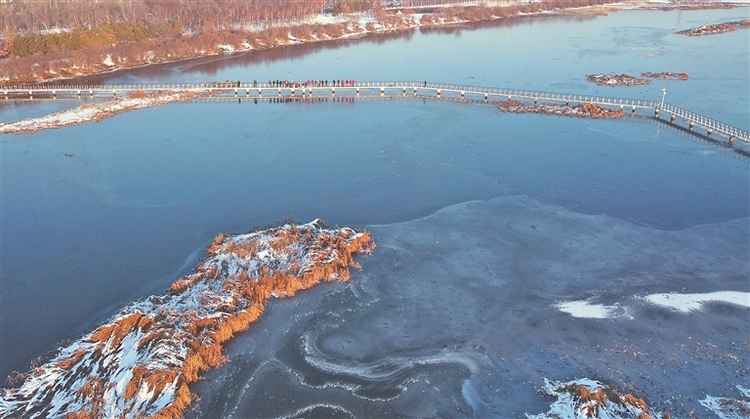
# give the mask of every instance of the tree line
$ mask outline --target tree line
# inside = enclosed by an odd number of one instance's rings
[[[180,36],[183,30],[180,21],[157,21],[159,22],[121,23],[106,23],[100,26],[89,29],[78,27],[70,31],[64,31],[44,33],[18,35],[12,38],[9,49],[9,53],[14,56],[20,57],[37,54],[47,54],[55,52],[72,51],[94,48],[101,48],[111,45],[154,39],[172,39]]]
[[[90,29],[113,23],[139,24],[144,22],[179,21],[186,27],[194,30],[209,29],[234,29],[239,25],[260,27],[282,22],[293,22],[321,12],[330,2],[326,0],[175,0],[166,1],[146,0],[109,0],[105,1],[89,0],[14,0],[13,3],[0,3],[0,32],[6,40],[20,34],[33,34],[42,33],[55,29],[71,30],[75,28],[83,28]],[[346,0],[345,3],[358,3],[366,0]]]

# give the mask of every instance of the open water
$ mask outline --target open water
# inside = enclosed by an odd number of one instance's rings
[[[227,101],[183,103],[131,112],[95,123],[27,135],[1,136],[0,376],[28,369],[30,361],[105,320],[119,305],[165,290],[174,279],[194,267],[210,240],[219,232],[243,232],[290,218],[304,222],[320,217],[329,224],[368,228],[379,247],[347,285],[328,284],[271,306],[257,325],[227,346],[230,362],[193,388],[202,397],[198,412],[209,417],[336,416],[514,416],[545,412],[551,400],[538,395],[545,377],[559,381],[589,376],[643,397],[658,410],[684,417],[694,408],[700,418],[710,414],[698,401],[707,395],[738,397],[736,386],[750,387],[747,373],[728,354],[745,361],[750,353],[750,317],[746,308],[719,303],[685,314],[645,303],[644,295],[673,292],[750,291],[750,164],[733,152],[647,119],[595,120],[504,114],[489,105],[399,99],[277,104]],[[750,128],[749,31],[693,38],[674,34],[681,29],[747,18],[748,8],[705,11],[626,11],[593,17],[544,17],[369,37],[359,40],[207,58],[88,78],[109,83],[292,79],[421,80],[659,100],[665,87],[668,102],[745,129]],[[645,71],[688,72],[689,81],[654,81],[648,86],[611,88],[586,83],[586,73],[638,74]],[[575,318],[555,308],[556,303],[582,300],[621,307],[621,314],[607,319]],[[2,122],[46,114],[74,102],[0,105]],[[696,350],[696,343],[721,347],[723,359]]]

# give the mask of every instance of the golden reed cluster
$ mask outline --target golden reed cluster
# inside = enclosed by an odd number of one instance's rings
[[[74,419],[116,417],[145,418],[181,418],[194,399],[187,385],[198,380],[201,373],[220,366],[225,360],[221,346],[237,333],[246,330],[262,315],[266,302],[273,297],[287,297],[324,281],[348,281],[351,267],[359,268],[353,256],[363,253],[369,254],[376,246],[368,233],[348,228],[328,229],[319,219],[307,224],[289,224],[244,235],[227,236],[220,234],[209,247],[206,258],[194,272],[174,282],[168,293],[136,302],[125,308],[109,322],[59,351],[58,355],[40,367],[24,375],[22,386],[1,392],[0,415],[5,418],[62,417]]]
[[[597,388],[593,392],[583,384],[574,383],[562,385],[556,388],[554,392],[563,393],[569,393],[580,407],[580,413],[587,418],[598,418],[600,409],[606,409],[609,403],[625,408],[631,407],[640,412],[639,419],[651,419],[648,406],[643,399],[638,398],[631,394],[621,394],[610,387]],[[662,419],[669,419],[669,414],[665,413]]]

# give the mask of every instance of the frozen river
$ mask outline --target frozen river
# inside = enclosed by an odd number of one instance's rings
[[[546,412],[553,398],[539,395],[545,378],[560,381],[589,377],[644,398],[656,412],[668,411],[675,417],[713,417],[699,401],[707,396],[740,397],[737,385],[748,389],[750,260],[750,164],[730,151],[645,119],[591,120],[501,113],[492,106],[416,100],[365,100],[350,102],[195,102],[135,111],[95,123],[34,134],[1,136],[1,171],[0,376],[28,369],[29,361],[88,330],[113,313],[117,306],[165,290],[176,277],[191,270],[218,232],[243,232],[290,218],[304,223],[321,217],[327,224],[366,228],[379,246],[347,284],[328,284],[271,305],[256,326],[228,345],[229,363],[193,387],[201,398],[199,411],[208,417],[357,416],[516,416]],[[695,38],[674,34],[681,29],[747,18],[748,8],[704,11],[625,11],[597,17],[548,17],[371,37],[347,43],[291,47],[132,70],[86,80],[116,83],[291,79],[422,80],[658,100],[666,87],[668,102],[746,130],[750,128],[748,30]],[[691,79],[627,88],[601,87],[585,82],[586,73],[639,74],[646,71],[687,72]],[[46,114],[74,103],[46,102],[36,105],[0,103],[2,122]],[[664,293],[691,294],[694,300],[715,300],[688,312],[668,307]],[[739,293],[739,300],[704,296],[720,292]]]

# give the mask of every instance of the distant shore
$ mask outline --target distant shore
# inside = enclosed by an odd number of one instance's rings
[[[291,26],[281,25],[269,28],[262,32],[247,32],[238,38],[235,33],[232,40],[227,38],[216,42],[213,48],[196,50],[185,49],[178,53],[173,46],[163,45],[161,49],[143,46],[141,51],[127,53],[121,48],[114,46],[95,51],[85,51],[89,56],[88,60],[71,57],[72,53],[61,53],[22,57],[7,57],[0,61],[0,85],[11,85],[48,82],[73,79],[84,76],[103,74],[114,71],[187,60],[201,57],[269,49],[284,46],[362,38],[371,34],[406,31],[418,28],[453,26],[476,22],[500,20],[517,17],[529,17],[565,14],[588,15],[600,15],[627,9],[706,9],[748,7],[746,3],[725,3],[705,2],[685,4],[678,2],[659,3],[650,1],[626,2],[616,2],[612,0],[595,0],[596,5],[576,6],[557,5],[553,2],[536,2],[496,7],[480,7],[444,10],[436,8],[427,12],[401,11],[376,19],[367,15],[343,15],[339,16],[321,15],[310,19],[308,23]],[[186,35],[181,40],[188,43],[192,35]]]

